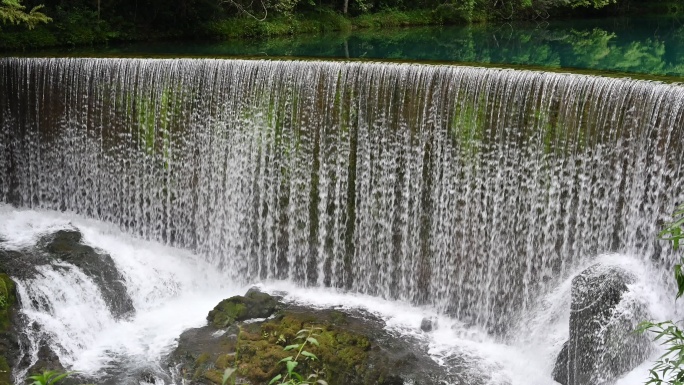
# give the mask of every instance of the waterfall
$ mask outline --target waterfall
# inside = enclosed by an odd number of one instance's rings
[[[286,280],[305,286],[328,286],[426,306],[495,332],[504,332],[514,316],[534,307],[536,297],[552,282],[557,282],[598,253],[617,252],[659,261],[672,253],[655,242],[659,227],[684,196],[684,86],[592,76],[452,66],[343,62],[224,60],[70,59],[4,59],[0,59],[0,200],[24,207],[70,211],[111,223],[140,237],[192,250],[219,269],[243,281]]]
[[[162,361],[172,348],[176,338],[186,329],[201,326],[206,322],[206,315],[223,297],[245,292],[244,288],[233,286],[226,276],[192,253],[132,238],[109,225],[70,214],[56,213],[52,211],[17,210],[0,203],[0,257],[4,251],[16,252],[13,271],[22,273],[13,276],[20,301],[21,348],[14,374],[15,383],[25,382],[30,367],[38,361],[42,346],[49,347],[65,367],[90,375],[99,384],[139,384],[140,373],[164,374]],[[115,294],[119,297],[132,298],[133,311],[121,314],[112,309],[112,298],[104,295],[102,285],[98,283],[99,273],[58,259],[45,248],[45,237],[62,230],[78,231],[84,237],[77,243],[94,247],[98,252],[90,255],[89,265],[107,267],[101,258],[106,255],[117,272],[121,272],[122,291]],[[21,257],[34,259],[30,264],[22,263]]]

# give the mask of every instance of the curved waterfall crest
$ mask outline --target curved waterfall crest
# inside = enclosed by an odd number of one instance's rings
[[[438,65],[345,62],[184,59],[32,59],[0,58],[0,200],[21,206],[73,211],[111,223],[142,237],[194,250],[216,266],[246,281],[282,279],[305,285],[324,285],[426,305],[492,330],[505,330],[513,314],[532,307],[538,291],[598,253],[617,252],[657,259],[672,251],[660,249],[653,238],[675,204],[684,200],[684,87],[672,84],[569,74]]]

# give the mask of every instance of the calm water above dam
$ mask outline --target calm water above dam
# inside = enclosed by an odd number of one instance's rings
[[[619,19],[582,20],[461,26],[395,29],[376,31],[355,31],[350,34],[337,34],[273,38],[266,40],[240,40],[221,42],[170,42],[140,43],[98,48],[81,49],[65,53],[70,56],[87,56],[232,57],[241,56],[265,58],[277,57],[375,59],[405,61],[421,61],[454,62],[479,65],[505,65],[560,69],[576,69],[592,71],[608,71],[627,74],[643,74],[684,77],[684,21],[670,18],[651,18],[637,20]],[[41,51],[30,56],[65,56],[64,51],[55,52]]]

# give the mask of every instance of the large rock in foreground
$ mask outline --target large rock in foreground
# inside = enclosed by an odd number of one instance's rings
[[[331,309],[315,309],[279,302],[268,294],[251,291],[244,297],[238,296],[223,301],[209,315],[210,324],[202,328],[188,330],[181,335],[178,347],[170,356],[171,364],[179,364],[181,374],[189,384],[220,384],[224,369],[236,367],[240,382],[247,382],[254,385],[266,384],[277,374],[283,373],[284,365],[277,363],[291,353],[283,350],[284,346],[295,343],[295,336],[300,329],[314,325],[322,329],[318,338],[319,346],[307,346],[307,350],[317,355],[320,360],[301,364],[296,368],[302,372],[313,370],[323,370],[329,385],[361,385],[372,384],[399,385],[407,383],[418,385],[461,384],[459,380],[448,375],[445,370],[431,359],[420,342],[402,337],[394,336],[385,329],[383,321],[368,314],[343,312]]]
[[[115,317],[125,318],[132,315],[135,311],[132,300],[127,292],[123,275],[119,272],[115,263],[111,256],[84,243],[82,235],[76,228],[59,230],[43,236],[37,241],[36,245],[19,250],[4,250],[0,242],[0,269],[16,279],[22,280],[33,278],[37,273],[36,266],[46,265],[64,262],[77,267],[97,285],[106,303]]]
[[[639,323],[649,318],[645,305],[628,295],[628,285],[636,281],[633,276],[619,267],[597,264],[587,269],[573,279],[571,291],[570,338],[564,345],[557,359],[553,374],[554,379],[564,385],[604,385],[611,384],[622,375],[630,371],[644,361],[651,353],[652,345],[647,336],[634,333]]]
[[[57,259],[72,264],[80,269],[96,283],[113,315],[124,318],[133,314],[135,310],[132,301],[127,292],[124,278],[117,268],[111,256],[95,249],[83,243],[82,235],[77,229],[72,230],[60,230],[53,234],[45,236],[39,243],[40,251],[50,259]]]
[[[28,328],[39,328],[38,324],[30,324],[25,316],[20,313],[14,282],[10,277],[19,282],[29,282],[40,274],[39,266],[52,265],[60,269],[69,269],[78,268],[97,285],[110,310],[115,317],[126,318],[134,313],[133,303],[126,289],[124,278],[118,270],[111,256],[83,243],[82,234],[76,229],[63,229],[43,236],[32,246],[19,249],[11,248],[0,239],[0,385],[11,383],[11,368],[19,367],[32,374],[47,370],[63,371],[64,368],[53,348],[55,343],[48,338],[29,342],[27,334],[21,331]],[[85,383],[69,378],[63,383]],[[29,346],[38,350],[34,357]]]

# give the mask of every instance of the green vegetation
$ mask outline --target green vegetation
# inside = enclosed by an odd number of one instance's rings
[[[660,342],[666,347],[666,351],[656,362],[650,371],[650,376],[647,385],[684,385],[684,332],[674,321],[666,321],[661,323],[643,322],[639,327],[638,332],[650,331],[655,334],[655,340]],[[674,211],[675,221],[669,224],[660,234],[660,238],[672,242],[673,250],[678,250],[681,242],[684,238],[684,203]],[[684,293],[684,274],[682,270],[684,263],[684,256],[680,256],[680,262],[673,267],[678,291],[676,296],[678,300]]]
[[[317,333],[324,329],[311,326],[297,332],[295,339],[297,343],[285,346],[283,351],[295,351],[297,352],[278,361],[286,366],[286,371],[284,375],[281,373],[275,376],[270,380],[269,385],[275,384],[284,385],[311,385],[315,384],[328,385],[326,381],[319,378],[323,373],[321,370],[312,370],[310,374],[306,375],[302,375],[294,370],[299,366],[300,360],[316,361],[318,358],[315,354],[303,349],[308,345],[321,346],[316,338],[321,336]]]
[[[39,374],[33,375],[28,378],[33,381],[30,385],[52,385],[56,384],[72,374],[74,372],[66,372],[62,373],[62,372],[46,370]]]
[[[277,301],[267,294],[256,291],[247,293],[245,296],[237,296],[226,299],[220,302],[213,310],[209,312],[207,319],[215,328],[222,328],[231,325],[237,321],[242,321],[254,318],[264,318],[269,316],[275,312],[278,306]]]
[[[20,0],[2,0],[0,3],[0,21],[4,24],[11,24],[18,25],[22,24],[27,25],[29,29],[33,29],[37,25],[41,23],[47,23],[53,19],[40,12],[44,5],[38,5],[32,8],[27,14],[26,7],[21,4]]]
[[[221,385],[225,385],[229,384],[229,380],[231,385],[236,385],[237,381],[237,364],[239,360],[239,349],[240,351],[239,343],[241,331],[241,328],[238,324],[237,342],[235,350],[234,362],[232,367],[225,368],[223,375]]]
[[[253,383],[267,383],[277,377],[274,383],[299,384],[290,380],[315,383],[319,380],[325,380],[332,385],[347,384],[352,373],[359,379],[371,375],[369,367],[370,341],[363,335],[346,330],[340,326],[346,322],[343,315],[317,317],[317,314],[285,311],[262,323],[244,323],[238,327],[234,324],[229,327],[237,333],[237,337],[224,340],[215,348],[219,351],[198,354],[188,368],[189,379],[216,384],[236,384],[238,378]],[[312,330],[311,324],[316,324],[318,328]],[[309,338],[315,339],[318,344],[312,342]],[[289,374],[289,365],[293,373]]]
[[[11,326],[11,313],[13,307],[16,302],[15,287],[14,283],[7,274],[0,273],[0,332],[7,332]]]
[[[16,301],[15,285],[8,275],[0,272],[0,335],[8,335],[12,326],[12,315]],[[8,385],[12,383],[11,381],[12,373],[9,363],[7,362],[8,352],[4,346],[0,346],[0,385]]]
[[[23,0],[29,3],[26,7],[17,0],[1,0],[0,19],[6,24],[0,32],[0,49],[20,49],[56,46],[79,46],[121,41],[168,39],[206,39],[221,40],[243,37],[281,36],[358,29],[376,30],[394,27],[473,23],[492,21],[526,20],[573,16],[598,16],[645,10],[661,13],[679,14],[681,6],[669,0],[656,2],[660,7],[644,0],[383,0],[265,0],[256,2],[244,0],[151,0],[141,7],[136,0],[100,0],[96,2],[88,0],[65,0],[42,7],[36,0]],[[32,7],[30,12],[24,11],[28,7]]]

